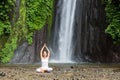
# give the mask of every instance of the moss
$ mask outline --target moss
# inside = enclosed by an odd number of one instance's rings
[[[21,0],[20,2],[19,17],[20,18],[16,19],[16,14],[17,13],[13,12],[12,11],[13,15],[12,19],[9,19],[11,20],[15,23],[11,24],[10,24],[6,27],[4,27],[3,23],[5,24],[6,22],[9,23],[11,22],[8,20],[5,20],[5,22],[1,22],[1,20],[4,18],[0,18],[0,20],[2,28],[0,28],[0,38],[1,36],[5,37],[5,36],[8,38],[4,38],[2,39],[1,37],[0,41],[5,41],[4,44],[0,44],[0,59],[2,63],[6,63],[9,62],[14,54],[14,52],[17,47],[21,42],[22,44],[22,41],[28,41],[29,44],[31,44],[33,39],[33,34],[36,30],[40,30],[48,21],[46,21],[51,19],[53,5],[53,1],[55,0]],[[10,35],[8,36],[7,37],[5,31],[4,33],[4,28],[6,28],[7,32]],[[12,6],[14,2],[10,2],[10,3]],[[6,15],[8,19],[8,17],[10,16]],[[12,7],[8,7],[8,9],[10,8]],[[8,0],[6,1],[11,1],[9,0]],[[3,11],[4,13],[4,8]],[[9,12],[11,12],[10,10]],[[14,7],[13,8],[14,10]],[[16,20],[18,21],[15,21]],[[7,40],[4,40],[5,39]]]
[[[52,25],[53,27],[53,22],[54,12],[55,8],[54,10],[55,0],[51,3],[52,5],[51,15],[48,17],[47,23],[48,25],[48,36],[50,36]]]

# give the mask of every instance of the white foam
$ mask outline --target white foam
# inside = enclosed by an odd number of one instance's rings
[[[62,63],[60,62],[65,63],[72,62],[71,59],[71,58],[73,51],[73,45],[72,41],[73,37],[73,28],[74,24],[73,26],[74,20],[75,11],[76,5],[76,0],[63,0],[62,9],[60,17],[61,17],[60,22],[59,38],[58,45],[58,51],[57,52],[59,53],[57,53],[59,57],[59,60],[57,61],[56,60],[51,62],[56,62]]]

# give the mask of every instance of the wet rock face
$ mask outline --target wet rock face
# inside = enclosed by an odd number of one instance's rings
[[[120,45],[115,45],[110,37],[108,37],[105,35],[106,23],[104,7],[103,6],[101,0],[86,0],[88,1],[82,0],[77,0],[77,4],[76,9],[75,19],[74,39],[75,48],[75,52],[74,57],[75,55],[75,60],[80,61],[96,62],[100,62],[119,63],[120,61]]]
[[[47,25],[45,25],[42,29],[35,32],[33,36],[33,43],[31,45],[26,42],[24,42],[20,45],[19,45],[17,49],[15,50],[14,55],[10,62],[11,63],[28,63],[39,62],[40,60],[39,53],[42,46],[45,41],[46,43],[46,38],[47,34],[46,36],[47,32]],[[15,5],[15,11],[12,12],[16,14],[15,20],[16,19],[15,21],[17,21],[18,17],[19,19],[19,15],[20,1],[22,0],[16,0]],[[13,16],[12,15],[14,14],[10,14],[11,18],[11,20]],[[12,19],[11,21],[13,21],[13,22],[10,23],[13,24],[14,24],[14,22]]]
[[[106,60],[107,62],[120,63],[120,45],[118,44],[113,44],[113,43],[112,39],[110,42],[110,37],[107,43],[108,49],[108,53],[106,55]]]
[[[101,0],[77,0],[77,3],[75,17],[75,21],[74,28],[75,26],[74,33],[74,39],[75,49],[75,53],[74,55],[78,61],[105,61],[104,59],[104,55],[103,55],[106,51],[106,41],[104,32],[105,28],[105,13],[104,8],[101,2]]]
[[[11,61],[9,62],[12,63],[30,63],[39,62],[40,60],[39,53],[41,48],[43,44],[46,40],[47,28],[47,26],[44,26],[44,28],[40,30],[35,32],[33,38],[33,42],[30,46],[27,42],[22,42],[24,43],[19,46],[18,47],[15,51],[14,55]]]
[[[33,60],[34,53],[33,55],[34,51],[34,48],[33,43],[30,47],[27,42],[24,42],[22,45],[17,48],[14,54],[15,54],[13,58],[10,63],[24,63],[28,62],[29,63],[33,62],[34,58]]]

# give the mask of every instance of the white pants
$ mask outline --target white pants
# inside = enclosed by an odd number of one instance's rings
[[[37,72],[42,72],[42,70],[46,70],[46,71],[50,72],[54,69],[49,67],[48,68],[40,67],[41,68],[37,68],[36,71]]]

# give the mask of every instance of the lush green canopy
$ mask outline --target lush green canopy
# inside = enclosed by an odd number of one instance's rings
[[[52,13],[53,4],[54,0],[20,0],[20,4],[19,8],[15,8],[19,5],[16,6],[17,3],[15,2],[18,0],[1,0],[0,5],[0,37],[0,62],[6,63],[6,62],[10,61],[10,60],[13,55],[14,51],[21,42],[26,41],[30,44],[32,43],[32,38],[34,31],[41,29],[44,25],[50,21],[52,21],[48,19],[51,19]],[[17,10],[18,9],[20,10]]]

